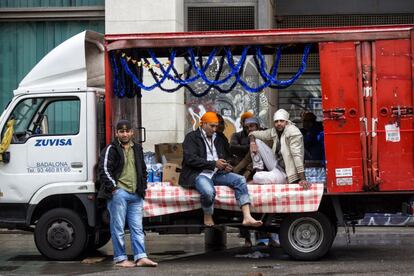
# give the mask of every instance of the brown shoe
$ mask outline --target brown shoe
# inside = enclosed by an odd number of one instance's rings
[[[125,268],[131,268],[136,266],[136,264],[135,263],[128,260],[125,260],[117,263],[115,263],[115,266]]]

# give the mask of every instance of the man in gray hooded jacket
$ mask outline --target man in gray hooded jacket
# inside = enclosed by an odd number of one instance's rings
[[[279,109],[274,115],[273,119],[274,121],[274,128],[263,130],[255,131],[249,134],[250,147],[251,153],[261,153],[256,143],[256,139],[264,141],[269,140],[273,140],[272,152],[274,153],[274,164],[283,169],[286,173],[289,183],[297,183],[306,189],[309,188],[309,184],[306,180],[304,170],[304,146],[302,133],[300,131],[289,119],[289,113],[283,109]],[[262,156],[264,159],[269,157]]]

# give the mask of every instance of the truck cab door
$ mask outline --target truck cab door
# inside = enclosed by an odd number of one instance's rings
[[[25,214],[28,204],[35,193],[51,184],[55,187],[48,193],[64,193],[69,189],[71,184],[87,180],[86,124],[86,93],[62,93],[61,96],[51,97],[46,95],[42,96],[33,96],[27,95],[15,99],[8,108],[1,126],[1,136],[5,134],[7,121],[15,118],[14,131],[11,144],[7,150],[10,159],[8,163],[0,162],[0,220],[4,221],[9,219],[20,220],[25,218]]]

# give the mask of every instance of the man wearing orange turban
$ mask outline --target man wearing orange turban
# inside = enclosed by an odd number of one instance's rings
[[[240,115],[240,123],[243,128],[244,121],[246,120],[246,119],[254,117],[254,114],[252,112],[248,111],[243,113]]]
[[[214,208],[215,190],[214,185],[224,185],[233,188],[235,192],[235,197],[243,213],[243,225],[253,227],[259,227],[263,222],[255,220],[251,215],[250,210],[250,199],[245,178],[242,176],[232,173],[232,166],[225,160],[229,160],[230,155],[228,142],[220,135],[215,134],[219,123],[219,119],[216,113],[211,111],[205,113],[200,120],[200,128],[187,134],[183,143],[183,155],[182,170],[179,180],[179,184],[185,188],[195,188],[200,194],[201,205],[204,212],[204,224],[207,226],[214,226],[213,216]]]
[[[207,111],[202,117],[201,116],[200,122],[205,123],[218,123],[219,121],[219,119],[216,112]]]

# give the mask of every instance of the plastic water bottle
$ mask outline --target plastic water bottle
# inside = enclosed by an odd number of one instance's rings
[[[324,183],[326,180],[326,173],[325,168],[321,167],[311,167],[309,168],[305,168],[305,173],[307,181],[311,182],[312,183]]]
[[[151,164],[148,164],[146,165],[147,169],[147,182],[153,182],[153,173]]]
[[[162,180],[162,169],[163,167],[161,163],[157,163],[152,165],[152,172],[153,182],[161,182]]]

